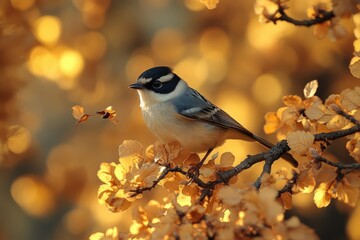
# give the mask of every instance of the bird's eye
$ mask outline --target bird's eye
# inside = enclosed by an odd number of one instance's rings
[[[152,85],[152,86],[154,89],[158,89],[162,87],[162,83],[159,81],[154,81]]]

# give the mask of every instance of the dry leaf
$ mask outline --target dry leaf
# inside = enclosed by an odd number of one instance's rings
[[[360,57],[356,56],[352,58],[349,66],[351,74],[355,77],[358,78],[360,78]]]
[[[264,130],[266,134],[268,134],[272,133],[276,131],[280,124],[280,121],[275,112],[268,112],[267,114],[266,112],[265,118],[266,124],[264,126]]]
[[[287,141],[290,148],[295,152],[299,154],[305,154],[312,145],[314,141],[314,137],[311,133],[303,131],[297,131],[295,132],[290,132],[287,136]]]
[[[319,107],[315,106],[310,106],[312,107],[307,108],[305,111],[306,116],[311,120],[317,120],[324,116],[325,114]]]
[[[318,87],[318,82],[317,80],[313,80],[313,81],[308,82],[305,87],[303,91],[304,93],[305,98],[310,98],[315,95],[316,92]]]
[[[314,202],[318,208],[320,208],[325,207],[329,205],[332,197],[331,196],[328,191],[332,183],[331,182],[329,183],[321,183],[317,189],[315,191],[314,198]]]
[[[84,107],[80,105],[77,105],[72,107],[72,114],[76,120],[78,120],[77,124],[87,121],[90,116],[89,114],[85,114],[84,111]]]
[[[287,95],[282,98],[283,103],[287,106],[292,107],[300,107],[302,104],[302,100],[300,96],[294,95]]]
[[[219,0],[200,0],[200,2],[204,4],[208,9],[215,9],[217,5],[219,2]]]
[[[241,193],[235,188],[227,186],[222,186],[224,187],[221,187],[217,194],[217,197],[225,204],[229,206],[234,206],[239,204],[242,198]]]
[[[104,119],[108,119],[114,123],[115,124],[119,124],[118,119],[116,119],[117,113],[116,115],[116,111],[115,111],[112,106],[108,106],[105,110],[95,112],[98,114],[103,116],[101,117]]]
[[[222,154],[220,160],[220,165],[223,167],[228,167],[233,165],[235,159],[234,155],[230,152],[226,152]]]

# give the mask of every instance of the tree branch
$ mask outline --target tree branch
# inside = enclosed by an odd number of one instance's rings
[[[330,20],[335,17],[335,15],[332,11],[318,10],[318,15],[313,19],[298,20],[291,17],[286,13],[284,8],[280,5],[279,6],[278,12],[280,15],[279,17],[275,17],[275,16],[271,19],[270,19],[275,25],[277,21],[284,21],[292,24],[296,26],[301,26],[310,27],[317,24],[321,24],[322,23]]]
[[[281,194],[287,192],[292,193],[292,189],[295,184],[298,177],[298,173],[294,171],[293,170],[292,175],[293,175],[291,179],[287,182],[283,188],[279,190],[278,195],[279,198]]]
[[[166,165],[160,176],[155,180],[151,186],[133,190],[134,194],[131,196],[133,197],[146,191],[152,190],[155,186],[171,172],[176,172],[190,178],[198,187],[202,188],[202,193],[199,202],[202,202],[207,196],[211,196],[212,192],[217,184],[228,184],[230,179],[245,170],[260,162],[265,161],[261,175],[259,177],[253,185],[258,189],[260,188],[262,178],[266,173],[271,174],[272,164],[284,154],[290,150],[286,140],[282,140],[266,152],[254,155],[247,156],[244,160],[234,167],[226,171],[218,173],[216,180],[205,182],[200,179],[196,174],[183,170],[180,166],[170,167],[170,164]],[[360,131],[360,125],[356,125],[348,129],[333,132],[314,134],[315,141],[322,141],[335,140],[355,133]],[[352,164],[347,164],[332,162],[318,155],[314,157],[316,160],[332,166],[337,167],[340,171],[344,169],[360,169],[360,164],[356,163]],[[291,189],[295,183],[297,178],[297,174],[293,172],[293,178],[279,191],[279,195],[284,192],[291,191]]]
[[[324,163],[337,168],[341,171],[342,170],[347,169],[360,170],[360,164],[358,163],[346,164],[339,162],[334,162],[327,159],[319,155],[318,154],[315,158],[316,161]]]

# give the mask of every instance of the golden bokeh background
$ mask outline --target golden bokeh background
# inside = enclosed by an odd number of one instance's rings
[[[216,9],[209,10],[197,0],[134,0],[130,1],[92,0],[2,0],[0,4],[0,210],[0,239],[86,239],[92,233],[116,226],[122,231],[128,231],[131,220],[131,210],[121,213],[113,214],[97,203],[97,189],[100,183],[96,175],[101,162],[117,161],[117,147],[126,139],[136,139],[146,146],[156,141],[143,124],[136,92],[128,88],[145,69],[158,65],[167,65],[173,67],[176,73],[252,131],[263,136],[264,114],[269,111],[274,111],[281,106],[281,97],[290,94],[302,95],[302,89],[309,80],[318,79],[320,87],[317,94],[324,100],[330,93],[338,93],[347,88],[359,85],[359,80],[351,76],[348,69],[353,50],[353,24],[351,20],[343,20],[342,24],[348,29],[348,35],[339,41],[331,41],[329,37],[319,40],[314,37],[310,28],[299,28],[287,23],[263,24],[258,22],[252,1],[221,1]],[[290,214],[297,214],[303,222],[315,229],[322,239],[343,239],[360,235],[356,226],[360,213],[335,201],[327,209],[316,209],[311,194],[301,194],[294,199],[295,208]],[[78,126],[71,113],[71,107],[78,104],[84,106],[87,113],[94,113],[111,105],[117,110],[119,125],[95,117]],[[239,161],[248,154],[263,151],[256,144],[229,141],[217,151],[232,151]],[[289,13],[300,19],[305,18],[306,8],[312,4],[312,0],[290,3]],[[332,148],[333,157],[346,161],[350,158],[344,151],[344,141]],[[260,166],[242,174],[244,181],[253,181],[260,171]],[[154,197],[156,190],[147,194],[147,199]],[[275,143],[274,136],[265,136]],[[278,162],[277,167],[288,166]]]

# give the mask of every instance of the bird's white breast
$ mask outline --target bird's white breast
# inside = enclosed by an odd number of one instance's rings
[[[202,121],[187,119],[177,113],[173,106],[168,102],[162,102],[148,106],[142,106],[142,113],[147,126],[156,137],[163,142],[166,143],[178,141],[184,149],[194,152],[202,152],[220,145],[225,141],[224,137],[225,130],[216,126],[207,123]]]

